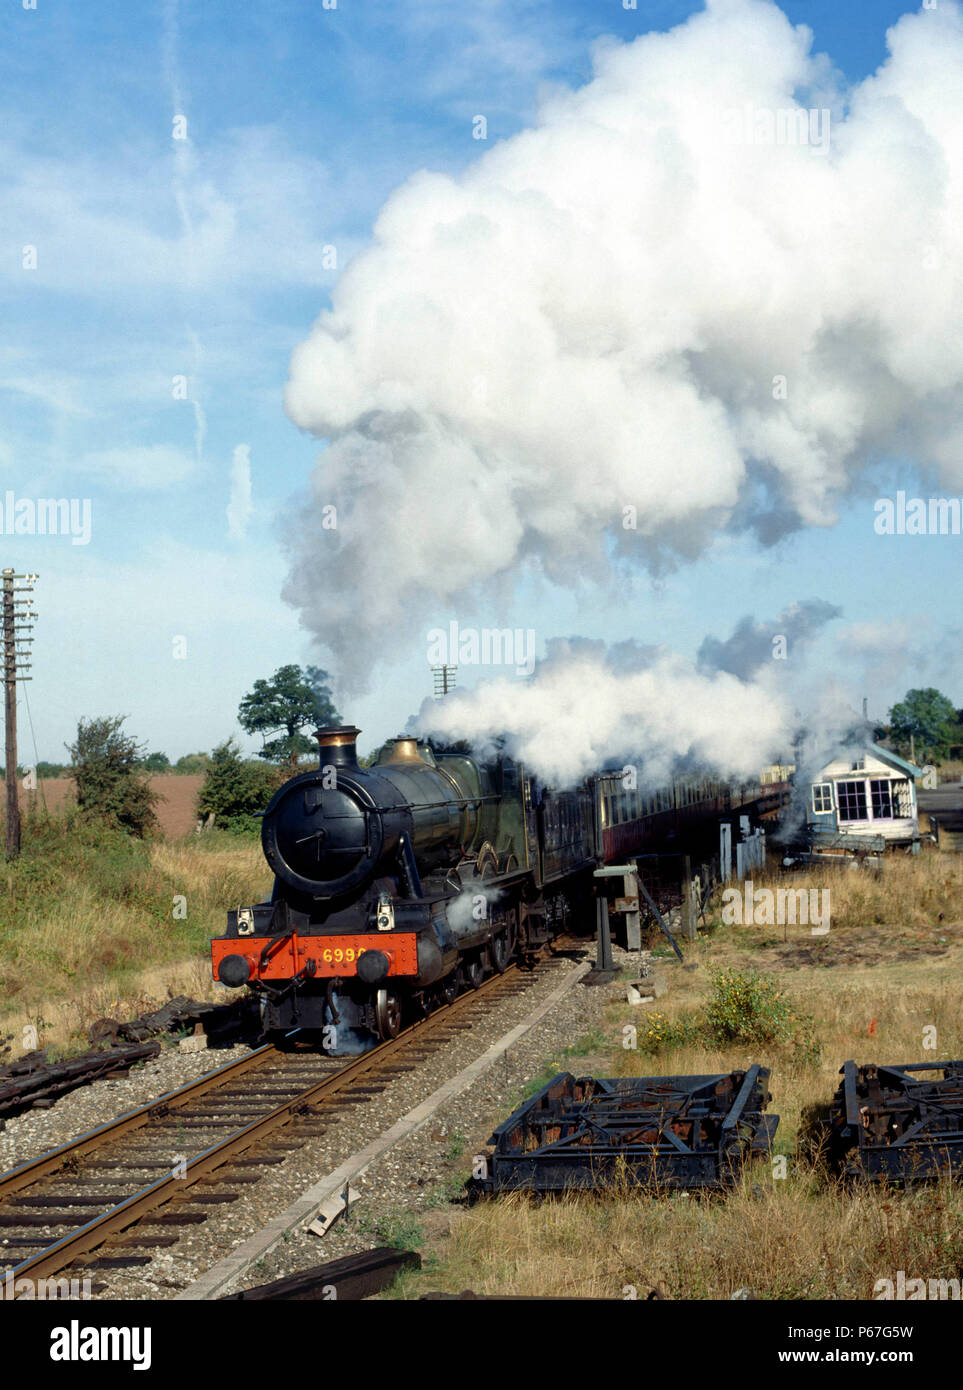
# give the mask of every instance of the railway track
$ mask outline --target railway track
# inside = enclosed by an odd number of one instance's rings
[[[268,1044],[0,1176],[0,1299],[16,1289],[16,1281],[89,1276],[102,1272],[149,1265],[155,1251],[177,1245],[178,1231],[202,1223],[216,1208],[237,1200],[244,1185],[257,1182],[260,1170],[277,1163],[336,1122],[347,1108],[369,1103],[396,1075],[411,1071],[450,1039],[473,1027],[473,1015],[495,1001],[528,990],[538,975],[512,966],[367,1053],[348,1060],[311,1053],[284,1052]]]

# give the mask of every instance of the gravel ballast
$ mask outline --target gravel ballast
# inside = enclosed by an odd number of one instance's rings
[[[127,1075],[96,1081],[61,1098],[51,1108],[31,1110],[7,1120],[0,1137],[0,1171],[5,1171],[30,1160],[194,1080],[199,1077],[248,1053],[251,1049],[245,1045],[224,1049],[207,1049],[197,1052],[185,1051],[173,1044],[155,1058],[131,1068]]]
[[[625,999],[625,984],[586,988],[577,984],[467,1091],[441,1106],[427,1124],[372,1163],[351,1185],[362,1195],[347,1221],[340,1218],[322,1239],[299,1227],[243,1275],[222,1286],[222,1294],[292,1275],[302,1269],[412,1236],[402,1242],[417,1249],[423,1238],[425,1224],[446,1229],[451,1215],[459,1210],[450,1200],[460,1195],[472,1155],[485,1145],[493,1130],[519,1102],[521,1091],[547,1062],[600,1027],[606,1006],[616,998]],[[458,1063],[464,1066],[538,1007],[539,1002],[559,984],[563,970],[585,976],[587,963],[557,962],[532,991],[493,1012],[492,1019],[472,1030],[473,1047],[465,1047]],[[321,1167],[304,1150],[282,1166],[302,1176],[301,1184],[288,1187],[286,1204],[344,1159],[350,1150],[340,1146]],[[453,1049],[447,1048],[430,1063],[430,1074],[400,1112],[404,1113],[458,1069]],[[590,1057],[562,1058],[558,1065],[582,1072]],[[630,958],[615,948],[615,966],[627,966]],[[369,1136],[363,1134],[353,1148],[358,1150]]]
[[[292,1202],[379,1136],[536,1011],[568,976],[574,986],[465,1092],[445,1102],[421,1129],[396,1143],[351,1184],[362,1194],[349,1221],[339,1220],[323,1239],[298,1226],[264,1258],[223,1288],[224,1292],[279,1278],[309,1266],[388,1243],[402,1232],[416,1248],[425,1225],[447,1224],[473,1154],[485,1144],[492,1131],[519,1101],[521,1090],[545,1065],[599,1026],[607,1003],[626,996],[624,984],[588,988],[576,983],[588,970],[587,954],[578,960],[565,955],[544,961],[525,992],[493,1004],[473,1025],[417,1064],[413,1071],[394,1075],[381,1093],[346,1111],[320,1135],[309,1138],[280,1163],[263,1166],[259,1182],[238,1186],[239,1199],[215,1208],[202,1224],[181,1228],[177,1245],[157,1251],[149,1266],[95,1272],[99,1297],[144,1300],[168,1299],[186,1291],[200,1275],[289,1208]],[[51,1110],[32,1112],[10,1122],[0,1138],[0,1166],[9,1167],[64,1142],[247,1052],[245,1047],[185,1054],[174,1047],[121,1080],[100,1082],[64,1098]],[[558,1064],[585,1071],[587,1058],[578,1056]],[[616,966],[627,965],[630,959],[616,949]]]

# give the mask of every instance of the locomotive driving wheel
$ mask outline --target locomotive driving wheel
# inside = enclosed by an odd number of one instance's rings
[[[517,915],[515,909],[511,908],[503,916],[495,928],[489,946],[489,956],[493,970],[499,974],[504,973],[514,954],[517,929]]]
[[[375,1014],[378,1031],[381,1037],[387,1041],[397,1036],[400,1030],[401,1022],[401,1004],[396,995],[385,989],[381,989],[377,991],[375,1002]]]
[[[479,989],[484,979],[484,966],[480,957],[476,955],[465,962],[464,969],[465,977],[468,985],[475,990]]]

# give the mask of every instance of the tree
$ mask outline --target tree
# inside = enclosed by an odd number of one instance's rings
[[[205,772],[211,761],[211,755],[205,751],[186,755],[178,759],[174,767],[174,771],[179,774],[196,774]]]
[[[328,684],[328,673],[310,665],[303,670],[297,665],[289,664],[278,669],[270,680],[257,680],[251,692],[242,698],[237,716],[241,726],[247,733],[260,733],[262,737],[283,730],[278,736],[265,742],[258,756],[275,763],[296,762],[301,754],[313,751],[315,744],[300,731],[307,726],[313,728],[340,723],[340,716],[335,709]]]
[[[909,745],[916,756],[938,756],[945,752],[950,741],[956,719],[956,711],[951,701],[933,687],[909,690],[903,700],[892,707],[889,714],[891,736],[901,747]]]
[[[102,819],[140,837],[157,828],[154,808],[159,798],[150,788],[148,777],[141,764],[144,748],[120,730],[126,716],[81,719],[78,724],[76,744],[66,746],[71,758],[70,774],[76,783],[78,808],[88,817]]]
[[[162,752],[153,752],[145,755],[142,760],[142,765],[145,770],[152,773],[159,773],[171,771],[171,764],[167,755]]]
[[[36,774],[38,779],[57,779],[69,770],[65,765],[53,763],[42,760],[37,763]]]
[[[237,831],[253,831],[258,829],[258,814],[263,811],[277,784],[277,772],[263,764],[242,759],[234,739],[228,739],[214,749],[209,759],[204,782],[198,795],[197,806],[199,815],[204,818],[213,813],[216,824],[222,828]]]

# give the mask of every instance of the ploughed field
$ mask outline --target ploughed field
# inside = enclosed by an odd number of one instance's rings
[[[197,821],[196,800],[204,779],[204,774],[156,774],[149,779],[151,787],[161,799],[157,804],[156,813],[162,833],[173,840],[194,830]],[[53,814],[75,803],[75,784],[71,778],[43,779],[35,791],[21,790],[21,811],[26,816],[36,809],[42,812],[44,805]]]

